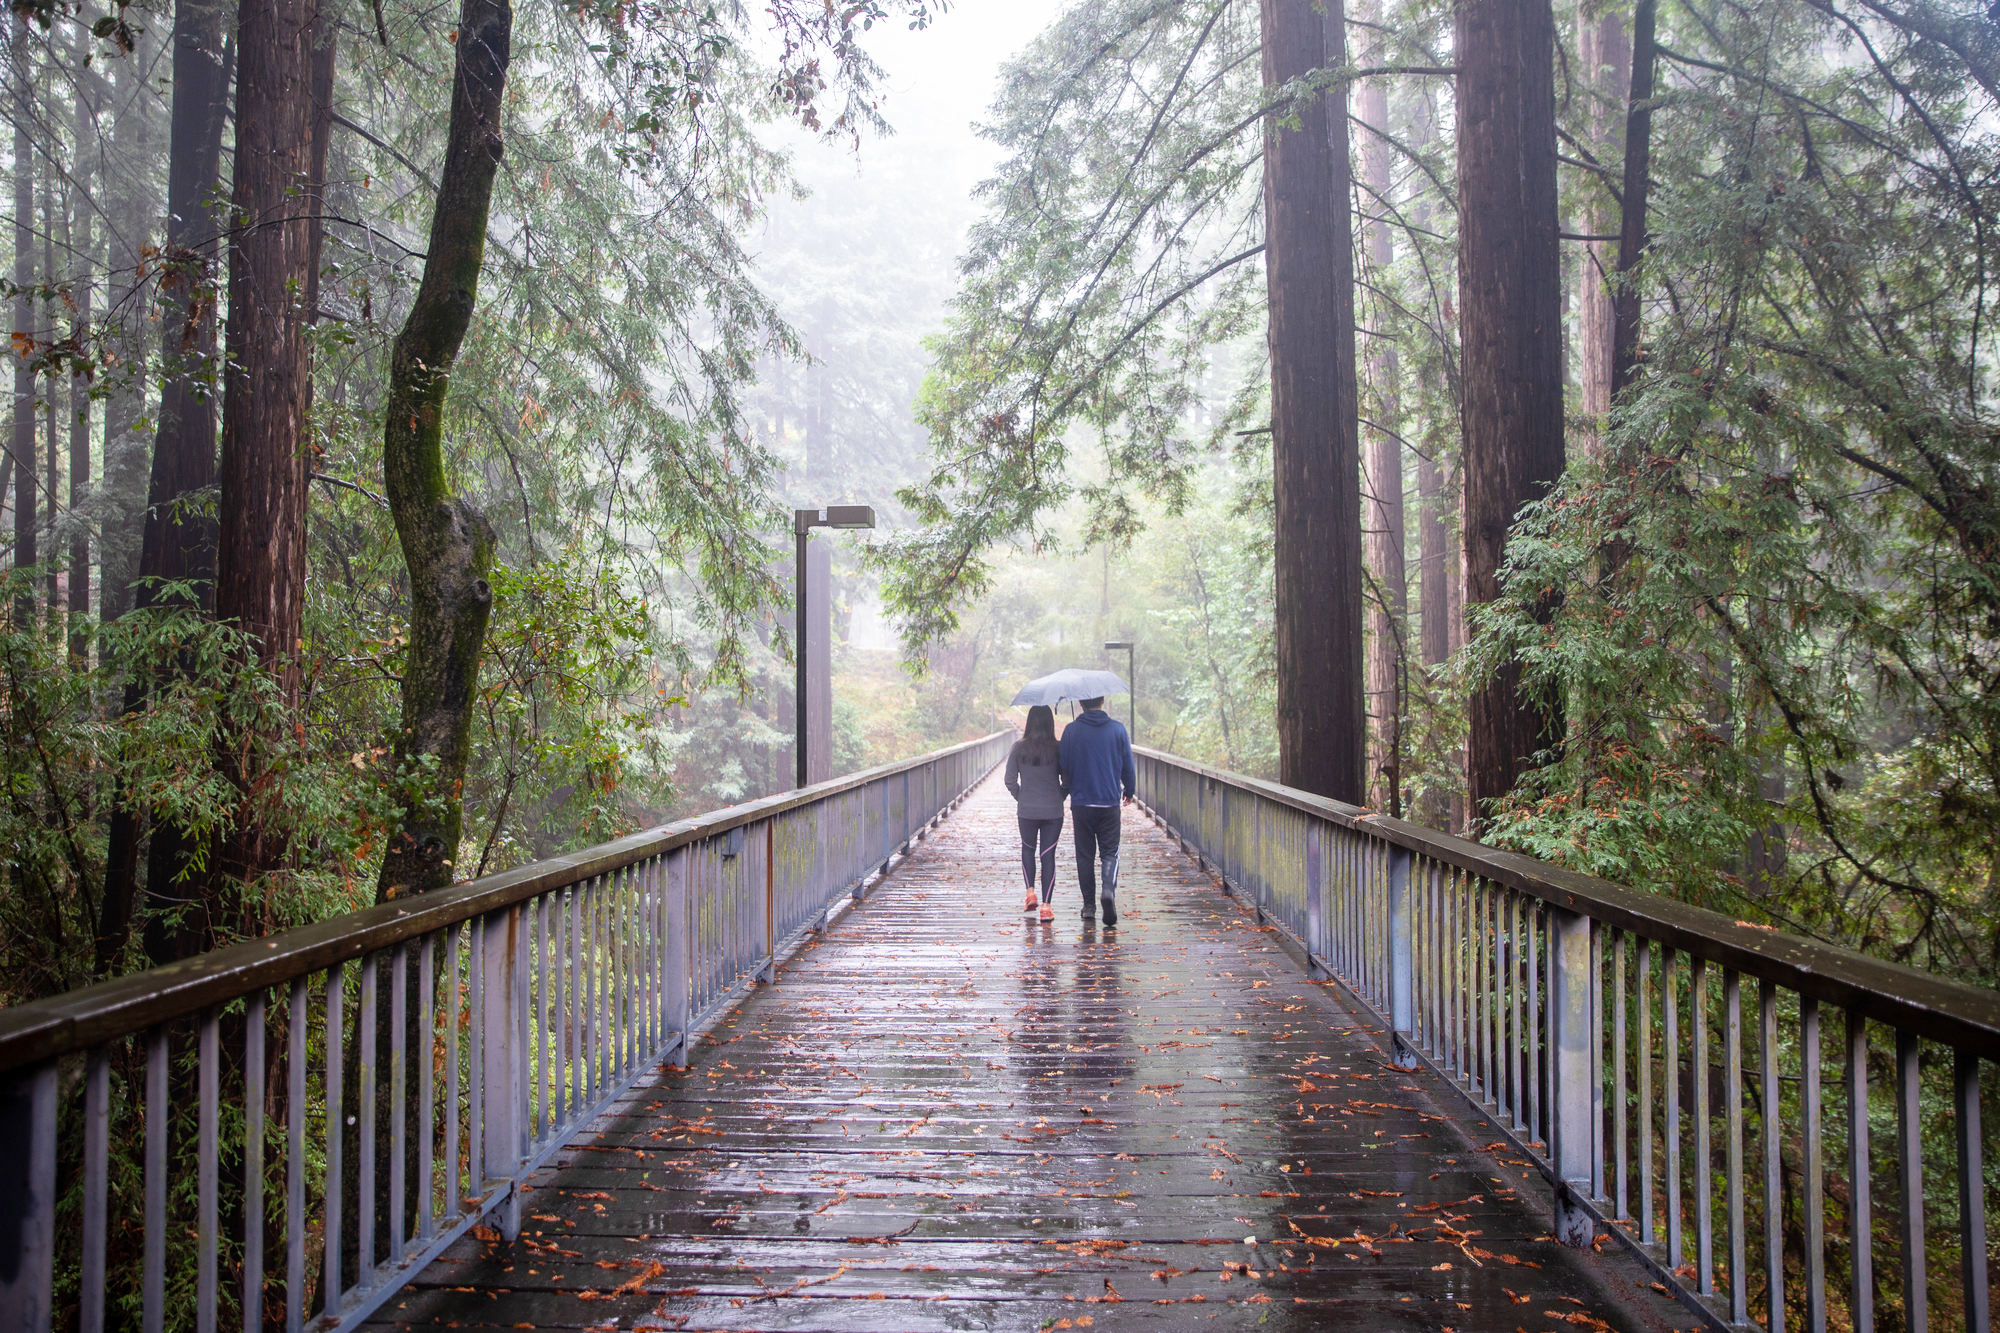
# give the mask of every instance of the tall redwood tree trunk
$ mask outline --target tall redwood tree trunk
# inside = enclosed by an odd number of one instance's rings
[[[14,185],[13,280],[17,290],[13,330],[31,335],[36,328],[36,310],[28,291],[34,284],[34,153],[28,126],[33,122],[29,19],[24,12],[9,21],[11,43],[10,90],[14,101],[13,166]],[[29,358],[15,356],[10,449],[14,484],[14,567],[21,570],[37,564],[38,471],[34,377]],[[16,626],[25,629],[35,621],[36,607],[32,586],[24,584],[13,605]]]
[[[1611,280],[1619,265],[1618,241],[1589,241],[1579,272],[1578,320],[1581,408],[1590,421],[1589,436],[1593,442],[1612,401],[1613,318]],[[1582,75],[1594,92],[1588,123],[1591,147],[1601,162],[1613,159],[1610,150],[1622,135],[1625,117],[1614,112],[1626,99],[1630,82],[1631,40],[1622,14],[1614,10],[1598,14],[1578,10],[1578,49]],[[1593,181],[1586,184],[1588,202],[1584,212],[1584,231],[1591,235],[1617,234],[1621,223],[1617,202],[1603,184]]]
[[[1619,281],[1613,297],[1612,393],[1626,389],[1636,377],[1640,332],[1640,295],[1633,276],[1647,245],[1650,144],[1650,101],[1653,96],[1657,0],[1639,0],[1635,15],[1631,60],[1630,94],[1625,127],[1624,200],[1617,265]]]
[[[311,363],[307,334],[317,288],[318,210],[324,159],[333,43],[320,40],[320,0],[244,0],[238,16],[236,126],[229,248],[229,318],[227,323],[215,609],[217,618],[251,635],[260,666],[278,682],[277,711],[288,720],[297,709],[301,684]],[[230,737],[223,746],[224,764],[244,797],[235,823],[217,862],[224,877],[242,884],[284,864],[286,835],[268,819],[268,804],[284,774],[268,767],[264,744],[287,739],[266,730],[259,736]]]
[[[1561,305],[1553,74],[1554,24],[1549,0],[1461,0],[1455,12],[1455,48],[1458,54],[1459,283],[1461,316],[1464,594],[1469,605],[1494,601],[1501,593],[1499,574],[1511,525],[1523,506],[1546,495],[1564,468]],[[1469,700],[1468,782],[1472,817],[1478,821],[1508,792],[1533,755],[1560,740],[1559,701],[1533,697],[1521,688],[1519,667],[1509,664]]]
[[[451,490],[443,458],[443,416],[450,375],[475,309],[494,179],[503,149],[503,97],[511,53],[511,7],[507,0],[463,0],[458,31],[450,127],[422,281],[392,354],[384,443],[385,480],[410,580],[412,607],[410,643],[402,684],[402,723],[395,754],[405,786],[403,826],[388,848],[377,884],[381,900],[451,884],[463,820],[462,790],[479,669],[492,603],[489,577],[495,536],[481,511]]]
[[[70,656],[79,665],[87,664],[89,647],[86,624],[91,604],[90,584],[92,559],[89,526],[79,518],[89,510],[91,478],[91,415],[88,383],[74,376],[70,382],[69,501],[74,521],[69,556],[68,601]],[[91,322],[94,292],[94,232],[91,215],[92,168],[86,154],[78,154],[71,169],[71,239],[77,324],[87,330]],[[89,143],[95,113],[94,76],[82,65],[93,44],[87,29],[79,24],[73,49],[77,60],[76,87],[73,109],[74,143]]]
[[[1388,322],[1378,317],[1370,322],[1367,359],[1376,427],[1367,433],[1366,551],[1376,590],[1371,602],[1371,653],[1368,669],[1368,709],[1373,718],[1368,775],[1373,805],[1397,817],[1402,816],[1402,721],[1409,661],[1405,518],[1398,354]],[[1368,263],[1377,274],[1385,274],[1394,257],[1393,237],[1385,206],[1393,185],[1391,151],[1383,135],[1389,131],[1386,82],[1378,79],[1365,82],[1359,90],[1359,121],[1379,133],[1364,133],[1361,155],[1368,210],[1377,218],[1367,229]]]
[[[233,45],[226,40],[230,7],[224,0],[179,0],[172,38],[174,94],[169,130],[167,229],[161,283],[162,396],[152,458],[138,574],[132,594],[135,610],[173,603],[213,611],[218,527],[197,498],[217,481],[216,403],[213,395],[218,267],[225,217],[215,205]],[[201,851],[180,827],[168,821],[154,826],[147,846],[149,898],[145,949],[155,964],[187,956],[206,947],[211,934],[206,901],[181,914],[172,910],[190,880],[190,861]],[[114,822],[101,937],[113,946],[124,936],[119,912],[128,912],[137,857],[123,843],[139,835],[137,813]],[[135,684],[126,706],[144,707],[142,687]],[[187,593],[169,593],[165,585],[186,585]]]
[[[1366,732],[1363,695],[1363,614],[1349,161],[1345,88],[1296,109],[1298,129],[1267,125],[1264,175],[1274,480],[1275,643],[1280,780],[1288,785],[1356,804],[1364,802]],[[1322,66],[1345,66],[1344,11],[1340,0],[1261,0],[1263,81],[1270,88]]]

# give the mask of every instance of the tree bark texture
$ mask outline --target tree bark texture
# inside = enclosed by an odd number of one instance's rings
[[[14,102],[13,163],[13,281],[17,289],[14,313],[14,336],[33,338],[36,327],[35,305],[28,291],[35,281],[34,238],[33,147],[28,127],[32,122],[32,77],[27,14],[16,15],[10,24],[12,43],[10,77]],[[14,468],[14,567],[23,570],[37,563],[37,533],[39,477],[35,413],[35,382],[31,359],[17,354],[14,358],[14,392],[10,447]],[[35,622],[36,608],[32,586],[24,584],[13,605],[16,628],[26,629]]]
[[[89,640],[83,629],[91,607],[92,552],[89,525],[82,518],[91,511],[91,418],[89,386],[82,378],[71,378],[69,397],[69,502],[73,523],[69,556],[68,596],[69,650],[74,663],[87,664]],[[78,154],[72,166],[70,247],[75,262],[74,285],[77,323],[88,330],[93,311],[95,242],[91,213],[91,166],[87,154]],[[88,143],[94,131],[94,83],[82,64],[93,43],[87,28],[79,24],[74,45],[78,69],[73,111],[75,143]]]
[[[1398,360],[1392,330],[1377,316],[1369,326],[1368,368],[1375,428],[1367,433],[1366,561],[1374,579],[1367,705],[1373,718],[1369,766],[1371,805],[1402,817],[1401,722],[1405,709],[1405,683],[1409,669],[1405,515]],[[1392,190],[1391,149],[1382,136],[1389,130],[1386,84],[1380,80],[1368,80],[1359,89],[1359,120],[1379,133],[1364,133],[1361,155],[1370,211],[1376,218],[1367,231],[1368,262],[1377,273],[1385,273],[1394,258],[1393,237],[1384,202]]]
[[[1622,392],[1636,379],[1640,332],[1640,296],[1634,275],[1647,244],[1647,211],[1650,156],[1650,104],[1654,80],[1656,0],[1639,0],[1635,14],[1629,100],[1625,125],[1624,200],[1617,265],[1619,280],[1614,296],[1612,393]]]
[[[1591,422],[1587,437],[1594,442],[1599,425],[1610,408],[1612,389],[1613,311],[1610,278],[1618,269],[1618,241],[1589,241],[1579,272],[1578,330],[1581,408]],[[1588,125],[1591,149],[1600,162],[1612,161],[1611,147],[1622,137],[1623,119],[1612,110],[1625,103],[1630,83],[1631,41],[1621,12],[1594,13],[1580,8],[1577,21],[1580,69],[1593,94]],[[1620,211],[1609,190],[1594,181],[1589,185],[1582,229],[1591,236],[1615,233],[1620,225]]]
[[[422,283],[393,349],[384,441],[385,479],[410,579],[412,610],[410,643],[402,684],[403,717],[395,752],[404,785],[405,822],[386,852],[377,890],[382,900],[450,884],[462,829],[462,792],[481,655],[491,609],[492,529],[478,509],[451,491],[443,466],[443,411],[450,375],[474,311],[495,174],[503,151],[503,94],[510,56],[512,11],[508,0],[463,0],[458,33],[450,127]]]
[[[100,617],[107,624],[129,611],[142,553],[151,442],[139,429],[144,418],[151,357],[144,320],[132,317],[143,298],[142,257],[153,240],[152,220],[161,214],[164,201],[155,193],[153,175],[130,164],[152,162],[155,154],[155,95],[146,85],[144,71],[152,66],[152,33],[141,31],[137,48],[126,60],[112,62],[113,132],[120,149],[108,162],[103,194],[112,203],[107,215],[107,303],[117,325],[125,326],[116,351],[124,363],[120,382],[104,403],[102,494],[99,505]]]
[[[227,322],[215,600],[216,617],[249,635],[260,667],[277,683],[276,709],[287,719],[295,712],[300,692],[305,570],[311,361],[307,332],[317,278],[317,217],[325,151],[332,40],[321,28],[321,0],[245,0],[238,13],[236,127],[229,241],[229,318]],[[285,834],[264,815],[283,773],[266,765],[255,737],[225,737],[224,764],[243,801],[216,863],[223,879],[243,884],[282,866],[287,852]]]
[[[207,385],[215,383],[217,263],[224,218],[215,205],[230,72],[224,0],[179,0],[172,38],[174,94],[169,130],[168,215],[161,280],[163,388],[151,465],[141,558],[132,598],[136,609],[174,602],[212,611],[218,535],[216,521],[205,513],[201,494],[217,482],[217,431],[214,399]],[[183,905],[189,888],[202,882],[192,872],[201,849],[179,826],[166,821],[153,826],[147,849],[146,954],[156,965],[206,949],[212,937],[211,897],[199,894]],[[114,871],[136,865],[136,857],[115,853],[107,863]],[[133,900],[129,887],[122,885],[105,902]],[[136,686],[127,708],[144,707],[144,697]],[[169,595],[166,585],[186,585],[188,592]],[[136,813],[124,830],[129,837],[139,827]],[[123,929],[104,933],[118,939]]]
[[[1474,605],[1496,600],[1509,530],[1523,506],[1546,495],[1564,467],[1561,305],[1553,77],[1554,23],[1549,0],[1462,0],[1455,11],[1455,49],[1459,53],[1457,162],[1459,175],[1463,489],[1461,530],[1465,549],[1465,599]],[[1510,789],[1533,755],[1560,740],[1559,703],[1521,690],[1519,668],[1510,663],[1469,700],[1468,782],[1472,816],[1478,820]]]
[[[1281,782],[1358,805],[1366,801],[1362,570],[1348,133],[1344,89],[1297,108],[1298,128],[1267,124],[1264,181],[1274,469],[1275,646]],[[1345,65],[1344,12],[1340,0],[1262,0],[1262,73],[1268,88],[1320,67]]]
[[[163,593],[150,582],[187,582],[201,587],[194,604],[213,607],[217,533],[215,522],[198,514],[198,495],[216,484],[217,423],[212,384],[216,382],[216,280],[224,218],[214,206],[229,80],[225,0],[178,0],[172,39],[174,94],[169,134],[167,229],[162,257],[161,296],[162,395],[152,461],[135,606],[156,605]]]

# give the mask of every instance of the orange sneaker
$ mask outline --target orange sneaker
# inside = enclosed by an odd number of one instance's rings
[[[1044,904],[1040,907],[1039,916],[1040,921],[1045,923],[1052,922],[1054,918],[1054,910],[1051,904]]]

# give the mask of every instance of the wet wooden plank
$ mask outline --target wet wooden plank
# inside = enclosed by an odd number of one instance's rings
[[[691,1066],[637,1086],[533,1182],[519,1243],[465,1239],[378,1315],[379,1327],[738,1329],[1318,1327],[1572,1329],[1580,1311],[1617,1329],[1674,1328],[1680,1309],[1633,1286],[1637,1268],[1554,1245],[1527,1164],[1482,1151],[1481,1124],[1450,1122],[1417,1077],[1389,1067],[1373,1034],[1167,840],[1129,811],[1118,929],[1080,923],[1071,888],[1049,927],[1019,911],[1011,802],[990,782],[870,898],[699,1043]]]

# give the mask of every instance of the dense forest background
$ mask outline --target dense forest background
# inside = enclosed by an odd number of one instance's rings
[[[1519,341],[1551,346],[1552,443],[1494,526],[1466,382],[1474,254],[1451,7],[1375,0],[1332,13],[1327,47],[1274,76],[1265,10],[1223,0],[1115,0],[1114,4],[842,10],[814,31],[789,9],[519,8],[476,303],[439,409],[442,482],[490,525],[490,621],[470,696],[461,829],[438,854],[459,879],[790,786],[789,507],[872,502],[886,531],[835,543],[836,773],[994,728],[1020,679],[1059,665],[1110,665],[1105,639],[1137,641],[1137,739],[1247,774],[1296,777],[1285,690],[1302,687],[1276,606],[1287,421],[1271,390],[1270,152],[1314,116],[1348,210],[1332,265],[1350,272],[1353,396],[1356,657],[1362,800],[1628,882],[1989,983],[2000,976],[1999,822],[1991,305],[2000,29],[1983,10],[1936,0],[1561,1],[1547,43],[1555,178],[1546,303]],[[229,280],[245,66],[234,6],[16,6],[6,69],[15,407],[0,482],[5,563],[3,1003],[367,903],[438,761],[398,748],[415,604],[384,457],[395,356],[433,248],[463,14],[400,0],[326,0],[312,22],[319,154],[287,188],[318,256],[288,292],[302,350],[300,620],[289,645],[216,607],[214,566],[148,554],[148,524],[229,555],[231,359],[256,342]],[[1479,758],[1482,700],[1500,679],[1542,719],[1496,788]],[[196,435],[208,470],[171,474]]]

